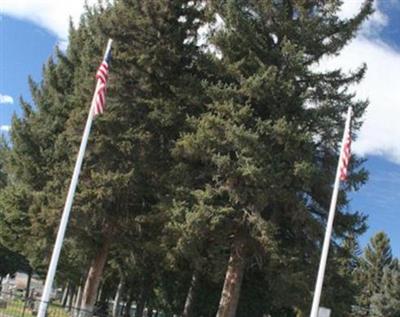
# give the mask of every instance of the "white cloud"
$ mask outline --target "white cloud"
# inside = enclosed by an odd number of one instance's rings
[[[4,95],[0,93],[0,104],[13,104],[14,102],[13,98],[12,97],[8,95]]]
[[[368,66],[368,70],[365,78],[355,89],[358,98],[369,99],[370,103],[365,116],[365,122],[359,134],[359,137],[354,146],[355,151],[361,155],[372,154],[381,155],[394,161],[400,163],[400,125],[398,124],[400,116],[400,79],[399,75],[400,65],[400,52],[377,40],[371,40],[364,37],[360,37],[352,42],[350,46],[345,49],[338,58],[330,62],[333,66],[340,66],[346,69],[353,69],[361,64],[361,62],[366,62]]]
[[[363,34],[372,35],[377,35],[382,29],[384,27],[388,24],[389,20],[387,16],[383,12],[379,10],[379,6],[380,2],[388,0],[377,0],[373,3],[375,11],[373,14],[364,25],[361,31]],[[341,10],[340,16],[343,18],[350,18],[357,14],[360,10],[365,0],[344,0]]]
[[[367,63],[368,69],[364,80],[358,85],[354,87],[356,98],[369,100],[370,104],[364,117],[364,124],[354,145],[355,152],[361,155],[380,155],[400,164],[400,127],[398,123],[400,116],[400,78],[399,74],[400,66],[400,52],[379,40],[379,29],[389,22],[388,18],[378,10],[379,4],[373,16],[366,25],[360,35],[343,50],[339,56],[325,60],[320,64],[321,68],[341,68],[345,70],[355,70],[363,63]],[[342,13],[343,17],[350,17],[357,13],[361,5],[362,0],[345,0]]]
[[[3,132],[9,132],[11,128],[11,126],[9,125],[0,125],[0,131]]]
[[[67,39],[69,23],[69,19],[71,16],[75,24],[78,20],[83,11],[85,0],[69,0],[67,1],[63,0],[59,1],[55,0],[0,0],[0,12],[6,14],[19,18],[29,20],[45,28],[58,36],[62,40]],[[94,0],[87,1],[90,4],[94,3]]]

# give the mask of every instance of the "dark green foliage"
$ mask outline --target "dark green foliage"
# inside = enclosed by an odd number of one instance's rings
[[[395,261],[392,267],[386,267],[382,278],[382,282],[381,289],[379,293],[373,295],[371,299],[371,316],[378,317],[400,317],[400,268],[397,261]]]
[[[193,230],[192,223],[204,224],[205,232],[200,235],[219,236],[218,247],[227,251],[237,235],[245,239],[249,265],[262,261],[266,256],[280,257],[283,245],[302,270],[309,271],[310,267],[317,267],[318,248],[322,233],[338,156],[338,143],[343,130],[343,115],[350,104],[355,110],[353,126],[355,132],[360,124],[359,120],[367,104],[362,101],[354,101],[346,87],[362,79],[365,67],[347,75],[339,70],[323,72],[311,66],[325,56],[337,53],[355,34],[360,24],[371,12],[371,2],[366,2],[361,12],[354,19],[341,21],[337,16],[339,2],[263,1],[211,1],[210,16],[219,15],[224,23],[221,29],[210,36],[210,40],[220,57],[214,60],[218,72],[212,80],[205,81],[203,85],[208,99],[204,113],[188,118],[192,131],[182,135],[175,148],[176,157],[188,166],[183,171],[196,175],[186,187],[192,188],[186,198],[188,230]],[[359,187],[365,180],[365,171],[359,168],[360,161],[354,157],[350,182],[340,193],[339,208],[335,229],[336,238],[364,231],[364,217],[357,213],[342,212],[341,208],[346,204],[345,190]],[[314,272],[306,274],[303,286],[302,303],[295,303],[305,312],[311,297],[308,291],[313,286]],[[189,231],[191,236],[197,231]]]
[[[13,274],[19,271],[28,272],[32,270],[27,260],[23,256],[8,249],[0,244],[0,277],[4,277],[8,274]],[[0,287],[1,290],[1,284]]]
[[[371,239],[370,243],[366,248],[358,266],[355,277],[357,282],[361,288],[357,301],[353,311],[353,316],[379,316],[383,317],[390,316],[398,316],[399,312],[399,287],[398,280],[399,270],[398,261],[393,259],[389,237],[383,232],[379,232]]]
[[[128,294],[170,314],[181,314],[192,273],[197,272],[201,278],[195,308],[197,316],[213,316],[218,308],[218,299],[232,242],[239,235],[245,240],[247,264],[238,316],[292,316],[308,312],[338,155],[338,146],[343,130],[343,115],[350,104],[354,107],[354,133],[359,128],[366,101],[356,101],[346,88],[362,79],[365,67],[348,74],[339,71],[321,71],[315,67],[322,57],[337,54],[355,34],[360,25],[371,12],[371,1],[366,2],[358,16],[349,20],[340,20],[337,16],[340,1],[311,1],[229,0],[223,1],[117,0],[87,8],[78,28],[71,27],[67,52],[56,51],[43,68],[43,81],[36,83],[30,80],[33,106],[22,100],[23,116],[14,118],[11,133],[11,147],[5,163],[0,162],[0,181],[5,187],[0,194],[0,241],[28,258],[36,270],[44,272],[47,267],[94,87],[94,75],[108,37],[114,38],[106,112],[94,121],[75,199],[59,269],[59,280],[67,279],[77,284],[85,274],[90,260],[104,240],[111,240],[110,261],[106,267],[103,297],[112,296],[123,270]],[[352,157],[350,181],[341,189],[335,226],[335,243],[351,235],[355,241],[337,245],[333,242],[323,302],[333,308],[334,316],[345,316],[353,302],[355,287],[351,278],[356,262],[355,238],[365,230],[365,216],[344,210],[347,203],[346,191],[358,189],[366,180],[366,173],[357,157]],[[217,14],[224,24],[209,34],[199,33],[199,28],[209,23],[214,24]],[[207,44],[199,46],[199,37],[206,37]],[[24,244],[28,239],[35,242],[28,247]],[[8,179],[2,177],[5,165]],[[339,284],[343,286],[340,292],[334,287]]]
[[[354,275],[359,265],[359,257],[361,253],[357,242],[354,236],[351,236],[346,238],[340,246],[333,245],[330,251],[330,256],[328,262],[327,269],[322,296],[322,306],[331,308],[333,309],[332,316],[349,316],[352,308],[355,303],[357,294],[359,294],[361,287],[354,281]]]
[[[8,152],[8,149],[6,141],[3,137],[0,137],[0,189],[4,188],[6,186],[7,182],[7,177],[5,165],[7,152]]]
[[[107,112],[94,122],[75,200],[59,268],[63,278],[78,281],[85,272],[89,261],[102,241],[111,237],[112,256],[125,259],[133,253],[136,275],[146,278],[138,284],[154,285],[159,278],[154,275],[163,267],[162,250],[156,250],[165,220],[163,200],[169,202],[170,170],[173,166],[170,150],[185,125],[187,113],[197,113],[201,107],[201,82],[199,66],[202,54],[196,46],[197,30],[201,22],[202,11],[197,9],[197,3],[189,4],[184,1],[116,1],[113,6],[89,8],[82,18],[78,29],[71,28],[68,48],[65,54],[57,51],[43,69],[43,81],[39,83],[30,82],[34,107],[21,100],[24,113],[21,118],[15,118],[11,135],[12,147],[8,169],[15,179],[3,192],[0,203],[5,215],[4,236],[10,243],[15,240],[14,228],[19,231],[19,241],[26,241],[30,235],[35,237],[35,245],[29,249],[14,242],[13,247],[28,255],[39,270],[47,266],[74,162],[94,86],[93,76],[98,65],[107,37],[114,37],[113,54]],[[121,247],[130,250],[125,256],[118,254]],[[135,290],[137,295],[141,290],[139,285]]]
[[[0,226],[0,277],[3,277],[8,274],[13,274],[18,271],[23,271],[27,272],[31,271],[31,267],[25,257],[18,253],[11,250],[3,245],[4,241],[2,237],[4,236],[4,228]],[[9,181],[8,176],[6,170],[6,165],[7,159],[9,152],[9,148],[6,141],[3,137],[0,137],[0,190],[4,189]],[[11,219],[5,219],[4,213],[0,213],[0,224]],[[14,239],[18,237],[16,231],[18,230],[18,226],[16,226],[13,236]],[[23,222],[20,216],[19,219],[15,219],[18,223]]]

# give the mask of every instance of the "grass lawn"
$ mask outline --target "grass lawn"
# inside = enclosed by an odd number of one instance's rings
[[[15,299],[7,301],[7,308],[0,308],[0,317],[20,317],[24,316],[28,317],[37,315],[32,313],[32,309],[26,305],[24,312],[24,302],[19,299]],[[69,314],[61,307],[54,305],[50,305],[47,316],[50,317],[69,317]]]
[[[23,301],[15,299],[16,300],[12,300],[8,301],[7,299],[7,304],[6,308],[0,308],[0,316],[3,317],[8,317],[6,316],[13,317],[19,317],[23,315],[23,311],[24,305]],[[28,311],[26,308],[25,314],[27,315]]]

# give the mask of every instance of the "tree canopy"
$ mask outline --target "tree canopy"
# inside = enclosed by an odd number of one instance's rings
[[[67,281],[76,288],[84,289],[80,307],[91,310],[97,298],[104,303],[123,288],[122,302],[137,304],[136,317],[142,317],[146,307],[171,315],[232,317],[237,316],[305,316],[309,310],[336,167],[345,114],[350,105],[354,109],[352,137],[356,138],[368,102],[356,99],[348,87],[362,80],[367,66],[346,73],[339,69],[323,70],[317,65],[324,58],[335,55],[354,37],[362,24],[372,12],[372,1],[366,1],[357,15],[349,19],[339,18],[341,1],[253,0],[194,1],[174,0],[116,0],[87,7],[77,27],[71,24],[67,51],[56,50],[44,65],[41,82],[29,81],[33,104],[21,99],[22,115],[13,118],[9,145],[0,147],[0,243],[27,258],[35,270],[43,275],[47,268],[94,86],[94,78],[107,38],[114,38],[106,112],[94,119],[57,276],[59,285]],[[347,194],[360,188],[368,178],[361,159],[353,154],[348,181],[341,186],[322,304],[333,308],[333,317],[348,316],[356,303],[361,309],[365,297],[376,315],[388,311],[387,300],[397,294],[398,273],[384,269],[376,273],[386,286],[371,293],[361,273],[367,262],[359,258],[357,237],[366,230],[366,218],[361,212],[349,210]],[[366,254],[374,254],[380,237]]]

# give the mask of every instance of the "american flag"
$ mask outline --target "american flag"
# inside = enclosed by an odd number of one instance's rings
[[[96,74],[97,84],[95,94],[93,101],[94,113],[96,115],[102,114],[104,112],[106,105],[106,91],[108,75],[110,55],[110,51],[108,51],[105,57],[99,67]]]
[[[348,130],[345,135],[343,149],[342,158],[340,170],[340,180],[342,181],[346,181],[347,179],[348,166],[350,161],[351,153],[351,135],[350,128],[348,128]]]

